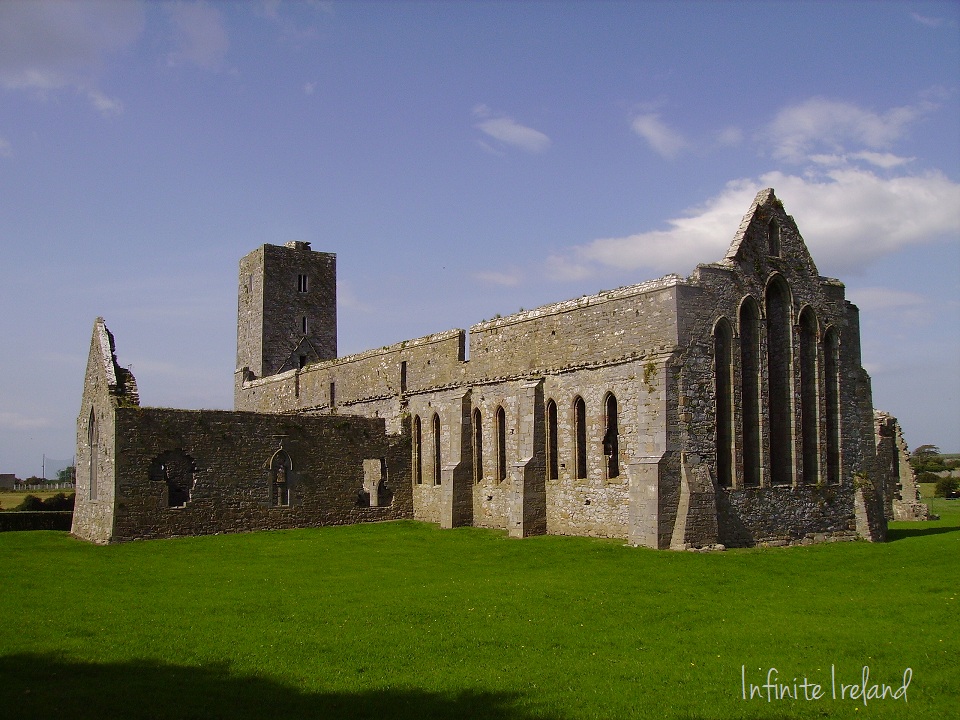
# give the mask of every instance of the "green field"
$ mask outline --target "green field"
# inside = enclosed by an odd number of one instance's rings
[[[509,540],[500,532],[469,528],[450,531],[412,522],[92,546],[56,532],[0,533],[0,675],[4,680],[0,718],[450,718],[948,718],[960,707],[960,502],[933,501],[943,520],[924,524],[893,524],[889,544],[851,543],[705,554],[650,551],[612,541],[554,537]],[[831,666],[840,685],[861,685],[864,665],[869,668],[869,683],[901,687],[907,667],[912,674],[906,699],[832,699]],[[764,684],[772,667],[780,684],[820,683],[824,698],[797,699],[742,698],[742,671],[748,684]]]
[[[47,499],[61,493],[69,495],[74,491],[71,490],[51,490],[47,491],[8,491],[0,492],[0,509],[7,510],[15,508],[29,495],[33,495],[41,499]]]

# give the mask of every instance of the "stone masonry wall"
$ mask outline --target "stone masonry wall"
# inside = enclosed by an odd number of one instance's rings
[[[270,375],[281,370],[292,354],[303,355],[306,361],[313,362],[335,358],[337,354],[336,260],[335,254],[312,251],[307,243],[295,242],[283,247],[266,244],[241,259],[238,289],[238,342],[237,369],[247,367],[256,376]]]
[[[775,545],[806,544],[828,540],[851,540],[858,536],[854,503],[855,488],[848,484],[836,486],[807,486],[731,489],[720,489],[717,494],[718,526],[718,542],[730,547],[746,547],[758,545]]]
[[[285,528],[322,526],[413,517],[409,475],[400,438],[387,438],[382,420],[332,417],[298,417],[215,411],[193,411],[147,408],[118,408],[117,413],[117,486],[115,527],[111,541]],[[163,479],[160,461],[172,455],[192,461],[193,469],[188,501],[181,507],[170,507],[169,486]],[[385,473],[378,496],[389,503],[382,507],[369,507],[364,501],[364,460],[381,459]],[[272,498],[271,460],[280,450],[288,455],[291,467],[286,473],[290,504],[276,507]]]

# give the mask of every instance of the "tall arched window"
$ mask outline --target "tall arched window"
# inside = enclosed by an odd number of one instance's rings
[[[715,434],[717,479],[721,486],[730,487],[733,482],[733,409],[732,374],[732,330],[726,318],[719,318],[714,329],[714,382],[715,386],[716,422]]]
[[[792,370],[792,313],[789,287],[783,278],[777,274],[768,284],[766,297],[767,331],[768,399],[770,425],[770,463],[771,481],[773,485],[791,485],[793,481],[793,436]]]
[[[414,480],[415,484],[422,484],[423,479],[422,464],[422,425],[420,416],[414,416],[413,420],[412,437],[413,470]]]
[[[827,436],[826,441],[826,455],[827,483],[836,484],[841,481],[840,402],[839,371],[839,337],[835,328],[831,328],[826,331],[824,341],[824,376],[826,427]]]
[[[557,434],[558,430],[558,413],[556,404],[552,399],[547,402],[546,411],[547,426],[546,449],[547,471],[547,479],[552,480],[559,479],[558,446]]]
[[[603,440],[603,449],[606,462],[606,473],[608,480],[620,476],[619,453],[618,407],[616,398],[612,393],[608,393],[604,401],[605,415],[605,430]]]
[[[439,414],[435,413],[433,417],[433,473],[434,485],[440,485],[442,481],[441,446],[441,426]]]
[[[99,429],[94,409],[91,409],[88,421],[88,431],[87,436],[90,461],[88,480],[89,500],[98,500],[98,478],[99,456]]]
[[[574,399],[574,440],[575,462],[576,478],[582,479],[587,477],[587,437],[585,404],[583,399],[579,396]]]
[[[742,442],[743,446],[742,463],[743,483],[745,487],[760,486],[761,463],[760,368],[760,348],[759,309],[755,300],[749,296],[741,303],[739,320],[740,332],[741,399]]]
[[[500,482],[507,478],[506,441],[506,427],[505,412],[502,406],[497,408],[495,417],[496,431],[497,481]]]
[[[472,415],[473,433],[473,451],[474,479],[476,483],[480,483],[483,478],[483,456],[482,433],[482,417],[479,408],[475,408]]]
[[[802,479],[805,484],[816,484],[819,480],[819,420],[817,366],[817,347],[819,331],[816,315],[810,307],[805,307],[801,312],[799,320],[800,366],[801,443],[802,451]]]

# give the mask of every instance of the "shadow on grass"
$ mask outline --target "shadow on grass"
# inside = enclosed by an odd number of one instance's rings
[[[898,528],[889,528],[887,532],[887,541],[891,542],[916,537],[929,536],[950,533],[960,532],[960,527],[955,526],[951,527],[931,527],[920,525],[918,527]]]
[[[139,660],[124,663],[98,664],[60,659],[52,655],[20,654],[0,658],[0,677],[5,679],[2,707],[13,712],[12,718],[30,719],[71,718],[151,720],[236,720],[268,718],[306,720],[367,718],[393,720],[421,718],[459,720],[466,718],[484,718],[508,720],[532,720],[538,716],[518,707],[519,694],[470,691],[446,694],[406,689],[367,690],[355,693],[339,692],[307,693],[269,678],[231,674],[227,663],[199,668]]]

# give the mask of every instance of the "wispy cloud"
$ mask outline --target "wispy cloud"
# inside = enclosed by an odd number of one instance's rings
[[[6,412],[0,412],[0,428],[12,431],[23,431],[46,428],[52,426],[53,423],[48,418],[29,416],[18,413]]]
[[[520,149],[530,153],[541,153],[548,149],[552,143],[547,135],[539,131],[521,124],[509,117],[501,115],[496,115],[485,105],[477,105],[473,111],[474,117],[481,120],[474,125],[477,129],[503,146],[508,146]],[[497,149],[481,141],[481,144],[497,152]]]
[[[637,115],[631,123],[632,130],[647,142],[653,150],[664,158],[673,159],[682,151],[689,147],[689,142],[677,131],[671,128],[661,120],[659,114],[653,113]]]
[[[914,12],[913,11],[910,15],[913,20],[918,23],[927,27],[934,28],[946,27],[957,28],[957,23],[955,20],[938,17],[927,16]]]
[[[848,166],[859,160],[873,166],[885,169],[890,169],[913,162],[916,158],[898,156],[891,153],[881,153],[866,151],[856,153],[844,154],[816,154],[809,157],[809,161],[817,165],[832,167],[841,167]]]
[[[518,270],[511,270],[507,271],[493,271],[479,272],[474,274],[474,278],[484,283],[502,286],[511,287],[518,286],[524,279],[523,273]]]
[[[862,309],[872,311],[907,308],[913,308],[923,305],[926,301],[922,296],[915,293],[882,287],[861,287],[848,291],[849,298]]]
[[[874,151],[887,149],[903,136],[909,124],[933,107],[932,103],[924,102],[917,105],[898,107],[879,113],[864,109],[851,103],[820,98],[812,98],[801,103],[784,108],[760,134],[761,139],[769,144],[775,158],[791,162],[803,162],[812,154],[842,153],[852,146]]]
[[[190,64],[207,70],[216,71],[221,70],[230,44],[223,17],[219,9],[202,0],[198,2],[176,2],[166,7],[174,29],[174,49],[167,55],[167,63],[172,66]]]
[[[96,109],[104,116],[116,115],[123,112],[124,106],[121,100],[109,97],[97,90],[94,89],[87,92],[87,97]]]
[[[717,145],[724,147],[733,147],[742,144],[744,137],[743,131],[739,127],[729,126],[720,131],[717,135]]]
[[[97,79],[104,57],[134,43],[142,34],[145,22],[145,13],[142,4],[131,2],[49,2],[0,2],[0,83],[3,87],[45,93],[71,89],[85,96],[98,111],[105,115],[113,115],[122,110],[122,104],[118,99],[110,98],[98,87]]]
[[[10,157],[12,154],[12,147],[10,143],[4,138],[0,135],[0,157]]]

